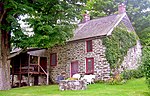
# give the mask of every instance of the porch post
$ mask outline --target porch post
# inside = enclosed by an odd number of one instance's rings
[[[48,55],[47,60],[47,85],[49,85],[49,81],[50,69],[50,56],[48,51],[47,53],[47,57]]]
[[[21,63],[21,58],[20,56],[20,63],[19,61],[20,65],[19,78],[19,87],[21,87],[21,66],[22,68]]]
[[[38,56],[38,72],[40,72],[40,66],[39,68],[40,62],[40,56]]]
[[[47,85],[49,85],[49,69],[47,67]]]
[[[30,56],[29,54],[28,61],[28,87],[30,84],[30,75],[29,73],[30,69],[29,71],[30,63]]]

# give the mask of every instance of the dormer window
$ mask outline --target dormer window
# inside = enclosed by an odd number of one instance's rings
[[[92,52],[92,40],[88,40],[87,42],[86,40],[86,46],[87,52]]]

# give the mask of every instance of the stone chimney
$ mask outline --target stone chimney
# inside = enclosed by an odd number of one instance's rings
[[[118,6],[118,13],[121,14],[126,12],[126,5],[124,3],[120,3]]]
[[[86,11],[85,14],[83,16],[83,23],[84,23],[90,20],[90,16],[89,13],[88,15]]]

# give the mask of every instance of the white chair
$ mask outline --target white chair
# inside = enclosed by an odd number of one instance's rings
[[[81,77],[81,75],[79,74],[75,74],[71,77],[76,78],[79,80]]]
[[[82,80],[86,80],[88,84],[90,84],[94,83],[95,77],[95,75],[85,75],[80,79]]]

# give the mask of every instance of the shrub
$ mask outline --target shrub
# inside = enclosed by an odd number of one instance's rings
[[[150,46],[145,46],[143,49],[143,55],[142,60],[144,71],[146,78],[149,89],[150,87]]]
[[[142,71],[143,70],[137,69],[135,70],[127,70],[123,72],[122,73],[121,75],[123,79],[130,80],[128,79],[136,78],[140,78],[144,77],[144,75]]]
[[[120,75],[117,75],[116,78],[110,78],[110,80],[109,80],[105,83],[112,85],[121,85],[127,82],[125,81],[127,80],[123,80]]]

